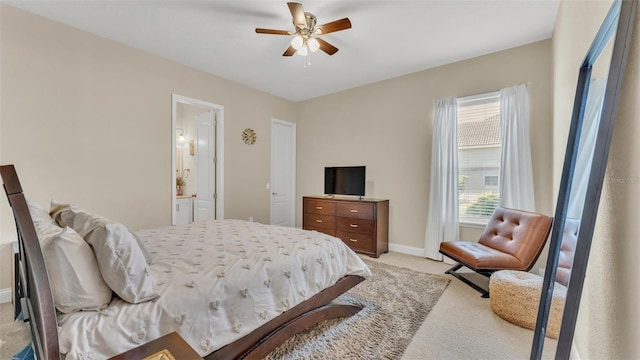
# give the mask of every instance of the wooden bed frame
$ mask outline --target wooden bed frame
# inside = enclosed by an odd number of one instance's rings
[[[60,359],[56,311],[43,255],[31,216],[14,165],[0,166],[0,171],[5,191],[15,219],[19,244],[19,270],[16,275],[21,292],[20,303],[25,321],[29,321],[34,351],[37,359]],[[209,360],[222,359],[262,358],[272,350],[292,336],[319,322],[332,318],[352,316],[362,309],[358,306],[336,303],[332,301],[365,279],[361,276],[349,275],[342,278],[335,284],[266,323],[242,338],[215,351],[204,358]]]

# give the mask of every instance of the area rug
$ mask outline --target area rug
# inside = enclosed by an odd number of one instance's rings
[[[423,273],[373,261],[364,260],[375,275],[339,297],[338,301],[364,306],[363,310],[349,318],[332,319],[318,324],[288,340],[268,355],[267,360],[297,359],[400,359],[418,329],[449,284],[449,279],[442,276]]]

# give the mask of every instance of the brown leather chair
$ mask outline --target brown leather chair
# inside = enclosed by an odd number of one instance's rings
[[[564,286],[568,286],[576,248],[578,231],[579,231],[580,221],[579,219],[571,218],[566,218],[563,231],[563,235],[561,247],[558,259],[556,274],[556,281]]]
[[[533,267],[545,244],[551,229],[552,217],[536,213],[513,209],[497,207],[491,217],[485,229],[478,242],[458,241],[444,242],[440,244],[439,252],[448,257],[458,262],[458,263],[445,272],[454,276],[482,293],[482,297],[489,297],[489,292],[456,272],[463,266],[487,277],[497,270],[515,270],[528,271]]]

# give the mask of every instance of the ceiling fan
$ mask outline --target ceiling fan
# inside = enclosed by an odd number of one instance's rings
[[[351,28],[351,23],[348,17],[321,25],[316,25],[316,16],[308,12],[304,12],[302,4],[293,2],[288,2],[287,4],[292,15],[295,31],[278,30],[259,28],[255,29],[256,33],[262,34],[285,35],[296,35],[287,49],[282,56],[291,56],[296,53],[305,56],[319,49],[330,55],[335,54],[339,49],[316,35],[322,35]]]

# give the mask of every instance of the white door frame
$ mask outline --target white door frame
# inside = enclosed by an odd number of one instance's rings
[[[296,216],[295,211],[297,199],[296,194],[296,137],[297,139],[296,130],[296,124],[291,122],[271,118],[271,158],[270,181],[272,185],[274,181],[274,145],[274,135],[273,128],[274,124],[282,125],[291,128],[293,133],[293,137],[291,142],[290,155],[291,153],[290,176],[290,184],[291,204],[289,212],[292,227],[295,227]],[[273,197],[270,192],[270,223],[274,223],[273,217],[274,213],[273,208]]]
[[[215,111],[216,113],[216,161],[215,165],[216,177],[216,204],[215,219],[224,219],[224,176],[223,172],[224,166],[224,107],[213,103],[176,94],[172,94],[172,106],[171,157],[172,161],[171,170],[171,210],[171,224],[175,226],[176,220],[176,161],[176,142],[177,104],[180,103],[196,106]]]

